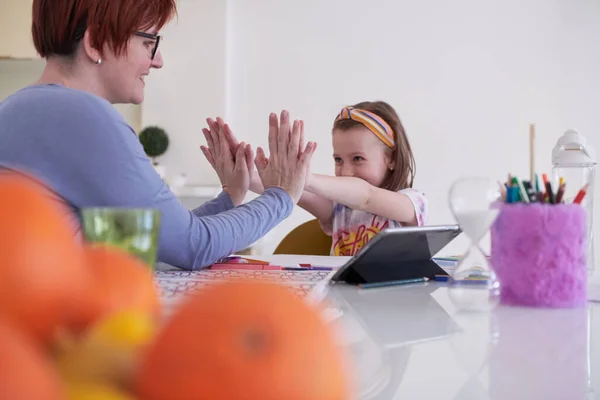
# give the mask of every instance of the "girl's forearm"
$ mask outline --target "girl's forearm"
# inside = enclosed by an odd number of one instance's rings
[[[369,200],[373,186],[361,179],[352,177],[342,177],[313,174],[310,178],[309,184],[306,188],[307,191],[336,203],[341,203],[353,209],[361,210],[364,209]]]
[[[298,203],[299,206],[307,211],[319,220],[324,226],[330,226],[332,221],[333,213],[333,202],[321,196],[316,195],[305,190],[302,195]],[[260,179],[256,173],[251,175],[251,180],[249,190],[259,195],[264,192],[264,187]]]
[[[307,211],[314,216],[325,226],[331,227],[333,215],[333,202],[325,198],[309,192],[305,190],[302,195],[298,203],[299,206]]]
[[[407,225],[417,225],[417,219],[414,205],[409,197],[402,193],[392,191],[376,187],[361,179],[352,177],[340,177],[320,175],[312,175],[306,189],[312,193],[325,198],[333,202],[342,204],[352,209],[364,211],[379,215]]]

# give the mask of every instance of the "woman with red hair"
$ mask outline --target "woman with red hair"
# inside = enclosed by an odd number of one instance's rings
[[[266,189],[264,195],[240,206],[248,188],[253,159],[251,147],[243,145],[231,150],[227,140],[219,140],[228,135],[229,128],[220,121],[210,124],[210,129],[205,132],[215,168],[223,186],[223,192],[215,199],[191,211],[184,208],[155,171],[133,130],[111,105],[117,103],[141,103],[144,98],[144,80],[151,70],[163,66],[159,30],[177,14],[175,0],[34,0],[32,10],[32,32],[34,45],[47,64],[37,82],[11,95],[0,104],[0,167],[28,172],[52,188],[75,216],[84,207],[159,208],[162,216],[158,259],[181,268],[200,268],[253,243],[288,216],[303,190],[308,162],[314,150],[314,144],[302,145],[301,123],[290,124],[288,113],[283,111],[280,121],[271,114],[269,125],[269,159],[261,152],[255,161]]]

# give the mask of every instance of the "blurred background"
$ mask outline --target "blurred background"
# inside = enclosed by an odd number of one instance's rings
[[[146,82],[145,101],[139,106],[115,105],[138,133],[146,126],[159,125],[169,134],[170,144],[165,154],[157,158],[166,180],[177,181],[178,194],[189,207],[202,203],[219,191],[219,181],[199,149],[206,117],[223,116],[239,139],[257,146],[266,146],[268,113],[288,109],[292,118],[304,118],[307,138],[320,144],[311,167],[315,173],[333,174],[331,124],[342,106],[366,100],[384,100],[395,106],[405,127],[415,155],[417,167],[415,187],[425,192],[431,204],[430,224],[454,223],[446,198],[450,186],[459,176],[482,175],[505,181],[508,172],[526,179],[529,173],[529,123],[536,123],[536,170],[551,173],[551,150],[564,131],[574,127],[600,152],[600,23],[600,2],[593,0],[424,0],[420,1],[298,0],[179,0],[179,16],[161,32],[164,69],[152,71]],[[31,0],[0,0],[0,99],[36,80],[44,65],[36,55],[30,38]],[[292,216],[251,248],[251,252],[269,254],[291,229],[312,217],[297,207]],[[464,239],[455,241],[446,252],[452,254],[463,252],[467,243]],[[596,185],[596,221],[600,198]],[[595,254],[600,254],[598,239]]]

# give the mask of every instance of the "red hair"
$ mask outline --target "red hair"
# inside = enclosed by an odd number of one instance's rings
[[[155,27],[159,30],[176,15],[176,0],[33,0],[32,13],[32,34],[35,47],[40,56],[44,58],[55,55],[72,56],[78,44],[87,29],[90,33],[91,45],[101,52],[106,43],[119,56],[125,49],[132,34],[136,31],[142,31]]]

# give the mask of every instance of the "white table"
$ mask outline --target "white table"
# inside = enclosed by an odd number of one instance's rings
[[[171,189],[185,207],[191,210],[212,199],[218,196],[222,189],[220,186],[197,186],[186,185],[182,186],[172,186]]]
[[[536,309],[498,306],[492,313],[462,313],[457,311],[448,297],[447,289],[443,283],[431,282],[423,284],[361,290],[353,286],[337,284],[329,287],[322,304],[326,307],[324,314],[340,343],[350,354],[355,375],[355,387],[360,399],[592,399],[600,389],[600,303],[590,303],[584,309]],[[318,257],[270,256],[272,262],[286,265],[301,262],[323,265],[340,265],[346,258]]]

